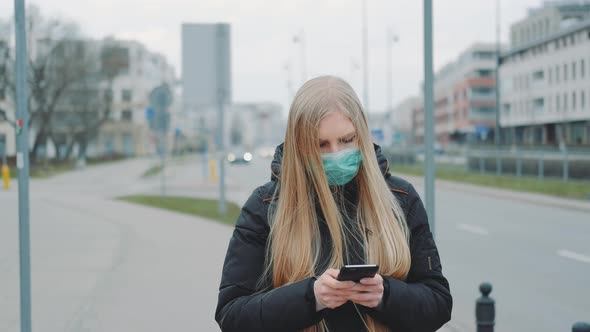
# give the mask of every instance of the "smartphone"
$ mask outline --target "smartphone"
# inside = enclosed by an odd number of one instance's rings
[[[374,277],[378,270],[378,265],[372,264],[365,264],[361,265],[346,265],[341,268],[337,278],[337,280],[342,281],[353,281],[358,282],[364,278],[370,278]]]

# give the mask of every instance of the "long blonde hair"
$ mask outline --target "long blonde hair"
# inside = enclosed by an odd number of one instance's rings
[[[373,145],[371,141],[367,121],[358,98],[350,85],[340,78],[329,76],[322,76],[307,81],[296,94],[290,110],[285,138],[280,178],[276,194],[279,198],[276,207],[269,211],[270,231],[267,258],[266,278],[271,277],[274,288],[314,276],[320,259],[321,240],[317,214],[315,207],[318,202],[328,227],[332,242],[329,267],[338,268],[344,264],[347,247],[344,235],[353,233],[346,225],[329,186],[323,167],[319,145],[319,123],[330,112],[341,112],[351,120],[357,132],[357,140],[363,159],[357,175],[359,198],[356,216],[362,238],[355,239],[363,246],[366,263],[379,264],[381,275],[405,280],[410,267],[409,232],[402,209],[389,188],[379,168]],[[363,318],[370,331],[380,332],[389,330],[365,314]],[[327,331],[323,322],[304,331]]]

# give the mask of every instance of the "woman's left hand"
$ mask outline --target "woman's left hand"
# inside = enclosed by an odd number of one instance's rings
[[[372,278],[366,278],[362,279],[353,287],[349,290],[353,290],[358,291],[348,297],[348,300],[361,305],[371,308],[375,308],[381,303],[383,296],[384,289],[383,284],[383,279],[378,273]]]

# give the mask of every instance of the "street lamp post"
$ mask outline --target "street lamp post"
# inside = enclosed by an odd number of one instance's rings
[[[424,130],[425,148],[425,188],[426,208],[431,231],[434,238],[436,234],[435,231],[435,172],[434,147],[435,138],[434,123],[434,87],[433,58],[433,32],[432,19],[433,15],[432,0],[424,0],[424,96],[424,104],[425,126]]]
[[[368,29],[367,4],[367,0],[362,0],[362,44],[363,66],[363,102],[366,113],[368,118],[369,112],[369,106],[368,75]]]
[[[392,59],[393,51],[393,45],[398,42],[399,39],[397,35],[393,33],[394,32],[389,28],[387,36],[387,65],[388,63],[387,72],[387,111],[392,111],[393,107],[393,58]]]
[[[283,68],[286,74],[286,79],[287,79],[286,83],[288,100],[288,105],[290,105],[293,100],[294,96],[293,92],[293,88],[291,72],[291,63],[287,61],[283,67]]]
[[[26,41],[26,17],[24,0],[14,0],[15,27],[16,93],[16,123],[17,157],[19,204],[19,251],[20,273],[20,312],[21,332],[31,332],[31,286],[30,253],[29,198],[29,135],[28,120],[29,122],[27,87],[28,57]]]
[[[496,0],[496,63],[495,70],[496,74],[495,81],[496,98],[495,100],[496,106],[494,138],[494,141],[496,149],[496,171],[497,175],[500,175],[502,166],[501,164],[501,160],[499,157],[499,151],[501,142],[500,113],[501,108],[500,105],[500,77],[499,73],[500,61],[500,0]]]
[[[300,45],[300,55],[301,67],[302,85],[307,80],[306,65],[305,49],[306,45],[305,44],[305,39],[304,32],[302,29],[299,34],[294,36],[293,38],[293,42]]]

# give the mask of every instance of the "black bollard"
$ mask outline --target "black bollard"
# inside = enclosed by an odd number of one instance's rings
[[[476,302],[476,314],[477,332],[493,332],[495,323],[495,303],[494,299],[488,296],[492,290],[492,285],[489,283],[482,283],[479,288],[482,295]]]
[[[590,332],[590,324],[582,322],[577,322],[579,323],[574,324],[572,328],[572,332]]]

